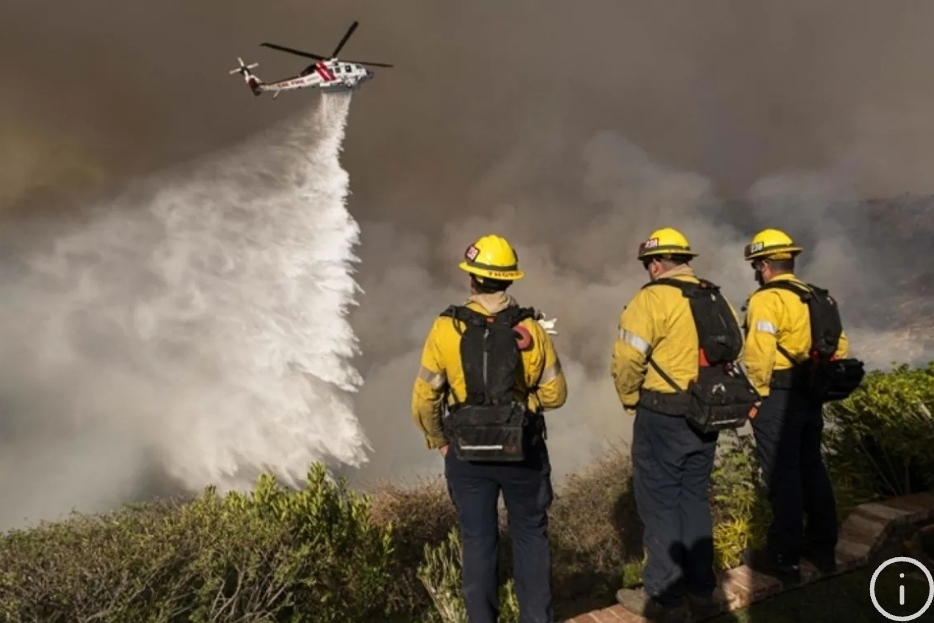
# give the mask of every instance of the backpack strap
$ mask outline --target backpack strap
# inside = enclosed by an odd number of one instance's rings
[[[667,285],[675,287],[682,291],[686,298],[691,298],[702,292],[710,290],[719,291],[720,287],[706,279],[698,278],[698,283],[694,283],[669,277],[670,278],[662,278],[648,282],[641,287],[641,290],[652,286],[661,285]]]
[[[650,355],[647,360],[647,363],[658,373],[661,378],[673,388],[676,392],[680,393],[686,391],[678,386],[673,380],[654,360]]]
[[[719,290],[718,286],[704,279],[699,279],[698,283],[694,283],[672,278],[661,278],[649,282],[643,285],[641,289],[659,285],[668,285],[679,289],[684,297],[689,299],[699,295],[702,292],[708,289]],[[671,388],[680,393],[686,391],[677,385],[671,377],[655,362],[650,353],[647,358],[647,362]]]
[[[809,289],[815,287],[808,284],[803,287],[793,282],[786,280],[773,280],[761,286],[756,292],[772,289],[781,289],[792,292],[798,296],[803,303],[806,303],[813,297]]]
[[[489,321],[489,317],[464,305],[450,305],[438,315],[441,317],[449,317],[453,320],[480,327],[485,326]],[[455,321],[454,327],[462,337],[464,332]]]
[[[655,286],[662,285],[668,285],[676,288],[682,291],[685,296],[688,296],[686,292],[689,286],[697,285],[673,278],[662,278],[656,280],[650,281],[644,284],[640,289],[644,289]]]
[[[772,289],[779,289],[791,292],[799,297],[803,304],[808,305],[814,296],[808,288],[816,288],[808,283],[805,288],[787,280],[777,280],[771,281],[761,286],[756,292]],[[801,365],[807,361],[799,361],[792,356],[789,351],[779,344],[776,339],[776,349],[794,365]],[[813,346],[815,339],[812,325],[809,329],[811,333],[811,345]]]
[[[534,307],[521,307],[514,305],[505,308],[493,315],[489,316],[463,305],[450,305],[440,313],[438,317],[447,317],[480,327],[492,322],[503,322],[512,327],[529,318],[538,318],[539,313]],[[457,327],[459,333],[463,336],[463,332]]]
[[[486,316],[464,305],[450,305],[439,314],[439,317],[448,317],[452,319],[454,328],[462,338],[468,326],[482,327],[486,326],[487,320]],[[442,398],[442,402],[450,409],[457,406],[456,401],[452,399],[452,394],[450,386],[446,386]],[[463,322],[465,326],[459,324]]]
[[[505,322],[511,327],[515,326],[526,319],[534,319],[538,317],[538,312],[532,307],[521,307],[514,305],[506,308],[498,312],[494,317],[499,321]]]

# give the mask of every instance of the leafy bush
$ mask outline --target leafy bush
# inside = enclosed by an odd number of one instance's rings
[[[757,548],[763,546],[766,529],[771,516],[762,482],[752,434],[741,435],[735,431],[725,431],[720,435],[715,466],[712,475],[710,496],[714,528],[715,566],[721,570],[739,565],[742,551],[749,547]]]
[[[461,586],[461,576],[460,567],[461,545],[458,530],[452,529],[444,542],[437,546],[424,545],[424,562],[418,567],[418,576],[432,600],[435,609],[425,622],[436,621],[440,623],[468,623]],[[500,610],[498,620],[502,623],[518,623],[519,618],[518,602],[515,594],[513,581],[510,577],[500,588]]]
[[[395,553],[392,563],[393,581],[383,589],[382,594],[387,603],[387,608],[401,618],[400,623],[410,623],[416,615],[430,610],[433,604],[418,575],[418,568],[422,562],[426,546],[435,547],[443,543],[456,524],[455,511],[447,492],[443,479],[434,479],[406,489],[392,484],[385,486],[374,494],[370,521],[376,526],[391,525]]]
[[[101,516],[76,515],[66,521],[8,533],[0,539],[0,620],[9,621],[156,623],[259,621],[381,621],[450,623],[464,620],[460,583],[460,548],[453,506],[441,478],[415,487],[385,486],[371,497],[349,492],[342,481],[332,482],[321,465],[310,468],[306,489],[288,491],[264,475],[250,494],[217,495],[213,489],[186,503],[167,501],[128,506]],[[854,505],[879,497],[934,485],[934,419],[934,366],[917,369],[902,366],[888,373],[873,372],[848,400],[827,405],[824,450],[843,520]],[[598,608],[620,585],[637,586],[644,558],[640,523],[633,500],[629,454],[622,449],[601,458],[560,485],[550,515],[556,614],[574,604],[578,613],[587,602]],[[723,433],[710,490],[717,568],[734,567],[743,548],[761,546],[770,516],[751,434]],[[517,620],[517,606],[509,577],[511,551],[504,537],[501,586],[505,620]],[[505,515],[500,516],[505,538]]]
[[[374,599],[390,581],[392,551],[389,527],[373,527],[368,521],[368,499],[348,493],[341,483],[328,482],[324,467],[316,464],[309,472],[307,488],[299,492],[285,491],[269,476],[262,477],[250,496],[233,493],[221,498],[212,489],[190,504],[131,507],[98,518],[77,516],[66,522],[44,524],[33,530],[12,532],[0,542],[0,611],[7,620],[57,622],[111,621],[124,623],[190,621],[194,623],[243,620],[292,621],[299,613],[311,620],[332,623],[379,618],[385,610],[382,600]]]
[[[890,372],[873,371],[867,374],[862,386],[845,401],[828,404],[825,409],[829,425],[834,429],[831,453],[846,463],[847,471],[860,480],[859,484],[867,496],[882,496],[901,495],[934,487],[934,416],[934,361],[925,366],[913,369],[906,365],[899,366]]]

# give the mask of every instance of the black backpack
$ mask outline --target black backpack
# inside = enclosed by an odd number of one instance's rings
[[[737,361],[743,346],[742,331],[728,304],[715,284],[702,279],[695,283],[669,278],[663,278],[648,283],[642,288],[663,285],[677,287],[689,301],[691,311],[697,330],[699,345],[699,376],[688,383],[688,388],[681,389],[649,355],[648,362],[656,371],[677,393],[683,407],[683,415],[694,428],[704,433],[742,427],[755,413],[756,405],[761,399]]]
[[[842,323],[837,303],[826,290],[809,283],[805,288],[783,279],[764,284],[759,290],[782,289],[795,293],[808,307],[810,318],[811,346],[808,359],[798,362],[783,346],[777,345],[778,350],[791,361],[799,375],[798,379],[805,392],[819,403],[846,399],[861,383],[865,374],[864,363],[856,358],[832,359],[837,350],[842,332]]]
[[[445,435],[459,459],[473,461],[523,461],[526,453],[527,426],[531,421],[527,406],[516,392],[524,372],[518,341],[523,337],[513,329],[524,319],[538,317],[534,308],[508,307],[490,317],[464,306],[450,306],[439,315],[465,322],[466,327],[461,334],[460,353],[466,386],[466,396],[464,402],[450,405],[442,422]],[[455,326],[460,333],[460,327],[455,321]]]

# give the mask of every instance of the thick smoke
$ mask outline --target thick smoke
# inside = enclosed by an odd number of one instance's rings
[[[359,229],[343,206],[349,177],[337,162],[350,100],[349,95],[323,97],[320,107],[233,149],[138,182],[54,239],[51,249],[18,256],[0,290],[7,303],[0,316],[7,369],[1,383],[7,414],[0,495],[5,499],[0,525],[66,510],[70,504],[95,509],[136,494],[140,483],[157,476],[191,491],[213,483],[221,489],[249,487],[261,470],[271,470],[288,483],[300,482],[315,459],[339,466],[361,464],[368,443],[352,411],[349,397],[361,381],[351,362],[357,344],[345,315],[357,287],[350,273]]]
[[[433,239],[403,238],[391,270],[376,274],[366,269],[389,251],[376,244],[363,246],[361,284],[367,295],[354,320],[363,344],[378,344],[380,363],[364,370],[366,380],[357,408],[370,435],[381,441],[363,474],[389,471],[413,477],[438,470],[438,458],[420,449],[421,437],[388,434],[403,419],[426,328],[445,303],[466,298],[466,277],[455,268],[464,246],[478,236],[494,231],[505,235],[517,246],[527,277],[513,288],[521,302],[534,305],[559,318],[556,344],[569,377],[570,397],[566,406],[548,419],[552,452],[558,477],[583,466],[598,453],[629,438],[632,420],[623,415],[609,375],[609,359],[620,311],[648,276],[634,257],[638,244],[655,228],[671,225],[683,230],[701,256],[693,263],[698,273],[719,283],[738,310],[755,286],[752,270],[742,260],[742,248],[752,233],[763,227],[780,227],[797,234],[808,251],[800,260],[800,276],[829,287],[840,301],[854,354],[874,366],[886,367],[893,360],[919,363],[934,355],[934,341],[906,329],[913,316],[870,303],[874,295],[891,306],[897,304],[901,282],[890,283],[879,265],[893,258],[890,249],[868,247],[859,232],[868,226],[866,211],[845,203],[856,198],[851,189],[822,174],[790,174],[763,178],[750,189],[748,199],[735,207],[716,199],[709,179],[659,163],[642,149],[613,132],[603,132],[580,144],[564,145],[550,156],[532,149],[507,157],[476,186],[483,189],[474,202],[499,208],[495,215],[455,218]],[[393,313],[374,323],[373,300],[392,302]],[[924,242],[902,239],[902,254],[921,256]],[[445,260],[443,274],[432,279],[424,266]],[[549,172],[562,175],[561,191],[542,181]],[[384,418],[387,402],[396,405],[397,419]],[[916,220],[906,205],[900,218]],[[934,309],[928,309],[927,324],[934,322]],[[391,240],[389,233],[379,233],[380,240]],[[387,344],[386,335],[396,335],[396,340]]]
[[[644,276],[633,256],[638,241],[654,228],[670,224],[683,229],[701,254],[696,269],[722,284],[738,308],[753,285],[751,272],[740,260],[741,247],[760,226],[783,226],[807,245],[800,272],[839,294],[855,343],[874,363],[924,358],[923,342],[892,323],[930,311],[903,287],[919,271],[932,229],[928,212],[904,206],[880,210],[848,201],[933,191],[934,125],[928,120],[934,93],[929,64],[934,44],[925,29],[934,7],[844,0],[773,2],[476,2],[447,5],[421,0],[380,4],[349,2],[251,4],[236,2],[115,3],[93,0],[48,11],[39,3],[7,2],[0,24],[0,53],[15,60],[0,67],[9,98],[0,109],[0,132],[17,140],[3,145],[3,208],[43,215],[80,204],[131,176],[226,146],[307,105],[306,94],[253,100],[238,79],[225,76],[237,56],[260,62],[259,75],[276,78],[302,67],[304,60],[253,47],[263,39],[327,54],[352,18],[362,23],[344,52],[349,57],[394,63],[356,96],[343,162],[354,180],[350,208],[362,227],[359,280],[365,292],[351,318],[363,351],[358,363],[366,383],[354,406],[375,451],[358,482],[439,471],[439,455],[426,451],[408,413],[409,395],[423,336],[433,315],[465,295],[464,277],[455,269],[460,252],[475,236],[495,231],[516,243],[528,277],[515,288],[520,299],[559,317],[557,344],[571,379],[571,400],[551,418],[550,438],[558,473],[580,466],[630,427],[608,384],[608,359],[617,316]],[[16,413],[26,413],[42,402],[17,393]]]

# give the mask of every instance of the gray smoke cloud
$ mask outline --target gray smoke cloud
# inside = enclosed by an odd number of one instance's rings
[[[700,253],[696,269],[722,285],[738,308],[754,284],[740,253],[749,236],[762,226],[784,227],[807,246],[800,273],[832,289],[843,304],[856,347],[875,363],[923,359],[928,353],[909,325],[930,317],[926,296],[912,298],[906,279],[919,276],[933,224],[925,205],[872,206],[867,199],[934,192],[934,125],[928,120],[934,93],[929,67],[934,45],[925,29],[934,8],[915,4],[816,0],[785,2],[474,2],[451,6],[420,0],[385,3],[288,1],[263,5],[238,0],[152,3],[96,0],[54,7],[14,0],[0,10],[0,50],[9,61],[0,68],[7,95],[0,109],[0,208],[10,217],[28,214],[30,227],[62,211],[76,211],[134,177],[231,144],[291,115],[316,94],[292,93],[273,101],[252,97],[239,79],[226,76],[239,54],[265,78],[284,76],[304,66],[304,60],[253,46],[265,40],[327,54],[353,18],[362,23],[345,50],[347,57],[396,63],[354,96],[343,160],[353,191],[349,206],[362,227],[358,280],[365,291],[350,318],[364,350],[358,364],[366,383],[355,407],[374,448],[368,467],[351,474],[358,485],[440,471],[438,453],[427,452],[409,416],[409,397],[424,334],[437,311],[465,296],[465,280],[455,267],[462,249],[476,236],[496,231],[515,243],[528,277],[514,288],[519,299],[559,318],[556,343],[570,377],[571,399],[551,420],[550,439],[558,475],[583,464],[630,429],[609,384],[608,359],[619,311],[645,277],[634,258],[636,244],[653,229],[668,225],[682,229]],[[26,429],[30,396],[16,395],[7,417]],[[34,245],[20,225],[6,236],[13,247]]]
[[[519,299],[557,317],[560,334],[555,340],[569,377],[570,399],[549,421],[551,446],[558,478],[580,468],[599,453],[630,438],[632,420],[623,414],[609,376],[609,359],[621,308],[648,278],[635,258],[636,246],[655,228],[673,225],[685,233],[701,256],[693,263],[697,272],[720,284],[738,310],[755,287],[751,269],[742,260],[742,248],[754,231],[771,226],[791,231],[808,249],[800,260],[800,276],[831,288],[841,303],[854,354],[881,368],[893,361],[925,362],[934,352],[934,342],[909,327],[919,316],[901,309],[903,295],[928,308],[919,315],[929,328],[934,319],[928,294],[903,290],[903,283],[885,269],[894,256],[904,272],[911,264],[900,258],[921,257],[924,241],[902,237],[898,253],[867,238],[889,238],[874,231],[867,208],[850,187],[827,174],[803,173],[764,177],[751,187],[744,202],[730,207],[716,197],[710,179],[660,163],[619,133],[607,131],[555,151],[552,158],[534,150],[506,158],[478,183],[477,203],[501,207],[494,216],[461,217],[444,226],[437,238],[402,238],[405,253],[394,259],[390,273],[362,270],[363,304],[353,320],[363,343],[377,343],[386,356],[364,372],[366,382],[357,408],[368,431],[380,442],[364,474],[400,473],[411,478],[437,472],[439,459],[420,450],[421,437],[398,434],[427,327],[444,302],[464,299],[467,280],[455,267],[462,249],[477,236],[493,231],[506,235],[517,247],[527,276],[513,288]],[[931,214],[927,202],[918,207],[888,204],[888,209],[902,209],[897,222]],[[369,300],[392,305],[392,319],[377,323]],[[446,258],[444,274],[433,279],[423,267],[430,258]],[[363,267],[382,261],[367,254],[381,255],[385,250],[363,245]],[[561,176],[564,190],[549,194],[548,172]],[[407,351],[403,356],[382,337],[393,333]],[[396,419],[383,416],[395,404]]]

